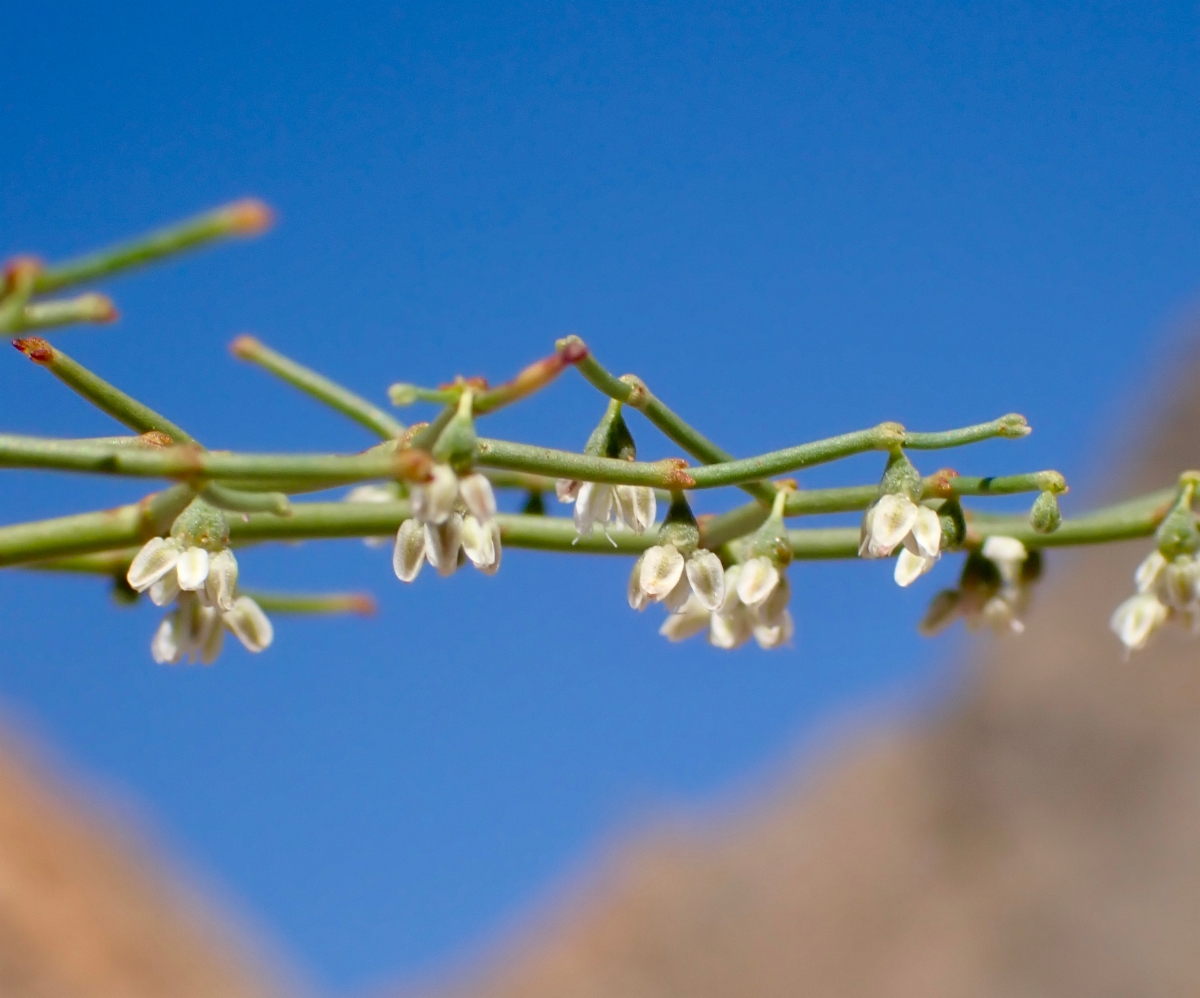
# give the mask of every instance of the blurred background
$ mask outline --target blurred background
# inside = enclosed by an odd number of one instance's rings
[[[197,255],[107,286],[123,314],[119,326],[62,333],[60,347],[218,448],[361,450],[368,434],[228,356],[227,342],[245,331],[381,402],[392,380],[434,384],[460,373],[501,380],[577,331],[610,368],[631,373],[739,456],[890,420],[937,430],[1021,411],[1036,429],[1027,441],[986,444],[945,458],[964,474],[1058,468],[1072,483],[1067,515],[1112,492],[1117,457],[1146,425],[1137,397],[1182,350],[1200,276],[1197,14],[1193,5],[455,5],[207,5],[202,9],[43,3],[7,11],[8,54],[0,71],[0,233],[3,250],[59,259],[244,195],[265,198],[280,214],[270,236]],[[717,814],[828,753],[849,718],[931,717],[968,685],[961,634],[924,642],[913,625],[956,564],[901,592],[878,564],[795,566],[795,647],[775,654],[667,645],[624,601],[628,562],[511,552],[494,580],[471,573],[401,587],[384,551],[340,541],[247,552],[243,580],[259,588],[373,589],[381,604],[373,620],[278,620],[275,647],[255,658],[230,644],[215,669],[161,669],[148,656],[155,608],[118,609],[99,583],[4,572],[0,691],[9,719],[214,892],[316,991],[350,992],[439,976],[482,953],[565,884],[591,882],[594,857],[662,814]],[[113,425],[15,353],[0,359],[0,423],[7,432],[71,436],[106,435]],[[487,434],[578,449],[603,410],[603,400],[571,372],[548,392],[489,421]],[[133,500],[138,484],[7,472],[0,488],[0,519],[11,523]],[[801,475],[803,487],[875,481],[877,456]],[[645,422],[630,419],[644,457],[674,453]],[[1117,578],[1092,615],[1098,628],[1125,591]],[[739,499],[704,495],[704,510]]]

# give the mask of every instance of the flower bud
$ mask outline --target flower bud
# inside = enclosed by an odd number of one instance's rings
[[[672,502],[659,532],[660,544],[674,547],[683,557],[687,557],[698,547],[700,537],[699,526],[682,491],[672,492]]]
[[[952,550],[958,548],[966,538],[967,529],[964,511],[957,497],[953,497],[943,502],[937,513],[941,529],[940,550]]]
[[[1032,528],[1039,533],[1048,534],[1057,530],[1063,520],[1056,493],[1047,489],[1041,492],[1033,504],[1029,516],[1029,521]]]
[[[918,632],[924,636],[932,636],[940,632],[950,625],[957,616],[961,597],[959,590],[947,589],[941,591],[935,595],[922,619],[918,625]]]

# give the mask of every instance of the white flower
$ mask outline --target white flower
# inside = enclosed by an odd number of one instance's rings
[[[1156,596],[1150,593],[1139,593],[1124,601],[1116,610],[1111,618],[1110,627],[1125,646],[1128,652],[1140,650],[1146,646],[1153,634],[1168,618],[1169,610]]]
[[[768,594],[753,605],[746,605],[739,596],[745,576],[748,564],[731,566],[725,573],[725,595],[719,607],[711,610],[693,592],[678,610],[669,614],[659,632],[674,643],[706,631],[709,643],[721,649],[734,649],[754,638],[763,649],[769,650],[789,644],[794,635],[794,622],[788,607],[790,589],[786,577],[778,572]]]
[[[1158,629],[1169,620],[1176,621],[1188,627],[1194,633],[1200,632],[1200,562],[1194,554],[1180,554],[1169,560],[1156,549],[1139,566],[1135,573],[1135,582],[1138,592],[1120,605],[1111,618],[1110,627],[1125,646],[1127,653],[1143,649]]]
[[[397,533],[393,554],[393,568],[398,578],[405,582],[413,582],[426,560],[443,576],[452,575],[458,566],[460,550],[478,570],[490,575],[498,571],[502,555],[500,530],[496,520],[496,501],[490,481],[481,473],[471,473],[460,478],[446,465],[434,465],[431,482],[410,487],[410,499],[413,518],[402,523]]]
[[[274,635],[270,621],[253,599],[243,595],[233,600],[229,609],[206,603],[194,592],[185,591],[180,594],[176,606],[162,621],[151,642],[152,657],[160,664],[177,664],[185,659],[210,664],[219,656],[225,630],[232,632],[250,652],[261,652],[272,643]]]
[[[460,478],[447,464],[435,464],[432,469],[430,481],[410,486],[410,503],[413,516],[422,523],[438,525],[444,524],[461,506],[483,524],[490,520],[496,515],[495,497],[490,481],[482,474],[475,471]]]
[[[672,612],[681,609],[692,594],[710,611],[719,607],[725,598],[726,584],[724,569],[717,554],[704,549],[697,549],[687,558],[672,544],[653,546],[646,551],[635,566],[636,580],[630,579],[630,605],[639,610],[645,602],[663,602]]]
[[[657,511],[657,500],[653,489],[648,487],[582,482],[562,479],[556,483],[556,495],[561,502],[575,503],[574,519],[578,536],[590,535],[598,523],[605,530],[610,523],[620,523],[640,535],[655,523]]]
[[[460,551],[474,566],[485,574],[492,575],[498,571],[502,554],[500,529],[494,518],[482,521],[474,515],[455,512],[442,524],[423,524],[415,519],[405,520],[398,529],[393,555],[393,568],[398,578],[405,583],[414,581],[426,561],[444,576],[452,575],[460,563]]]
[[[930,569],[940,556],[942,529],[937,513],[933,509],[915,503],[904,494],[884,494],[866,512],[862,526],[859,556],[866,558],[888,558],[899,545],[904,545],[896,564],[894,578],[898,585],[907,586]]]
[[[156,538],[147,542],[134,558],[127,572],[127,582],[137,592],[149,591],[150,598],[156,605],[163,606],[173,602],[180,592],[196,592],[203,604],[227,611],[233,609],[238,577],[238,564],[231,550],[224,548],[213,554],[201,547],[186,545],[180,538]]]
[[[997,535],[986,538],[979,552],[968,556],[958,588],[943,590],[935,596],[918,628],[926,636],[938,633],[960,616],[971,630],[986,626],[998,633],[1024,633],[1025,627],[1022,618],[1029,600],[1030,590],[1040,571],[1040,555],[1036,552],[1031,554],[1020,540],[1010,537]],[[1027,565],[1031,557],[1039,560]]]

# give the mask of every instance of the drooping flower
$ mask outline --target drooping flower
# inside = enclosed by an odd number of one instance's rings
[[[865,558],[881,558],[890,557],[898,545],[903,544],[894,572],[895,581],[901,586],[907,586],[930,569],[940,556],[942,533],[941,522],[936,512],[927,506],[919,505],[904,494],[884,494],[865,513],[861,533],[859,556]]]
[[[1041,575],[1042,559],[1040,551],[1027,549],[1023,543],[1015,538],[997,535],[986,538],[979,550],[970,552],[965,560],[958,587],[941,591],[935,596],[917,629],[926,636],[937,634],[960,616],[970,630],[986,626],[999,633],[1023,633],[1025,626],[1023,620],[1033,586]]]
[[[739,564],[726,569],[725,597],[716,609],[707,608],[693,593],[678,611],[669,614],[659,632],[673,643],[707,632],[708,643],[716,647],[729,650],[739,647],[752,638],[766,651],[789,644],[794,635],[794,621],[788,607],[790,589],[785,575],[779,575],[767,596],[754,605],[747,605],[740,597],[741,584],[746,575],[746,566]]]
[[[180,592],[199,593],[202,603],[226,610],[232,609],[236,594],[238,571],[237,559],[228,547],[228,527],[221,511],[198,499],[192,502],[177,519],[168,538],[152,537],[140,550],[131,563],[126,578],[131,588],[140,593],[148,591],[154,605],[164,606],[174,601]]]
[[[410,487],[410,501],[413,518],[403,522],[397,532],[393,555],[393,568],[398,578],[405,582],[413,582],[426,560],[444,577],[453,574],[460,564],[460,552],[479,570],[490,575],[498,571],[501,558],[501,535],[496,519],[496,501],[491,483],[482,473],[474,472],[459,476],[447,464],[434,464],[429,482]]]
[[[560,502],[575,504],[574,518],[577,534],[582,537],[591,534],[597,524],[605,531],[610,524],[621,524],[640,535],[654,524],[657,512],[657,502],[654,490],[645,486],[617,485],[562,479],[556,483],[556,494]],[[631,461],[636,460],[636,445],[621,412],[621,403],[614,400],[609,403],[604,416],[590,436],[582,452],[586,455]]]
[[[1110,627],[1126,648],[1126,654],[1143,649],[1163,623],[1173,621],[1186,627],[1193,633],[1200,633],[1200,537],[1192,507],[1197,481],[1193,473],[1181,475],[1179,492],[1172,508],[1163,519],[1156,532],[1156,548],[1140,564],[1134,575],[1137,593],[1118,606],[1110,621]]]
[[[630,604],[639,610],[651,602],[662,602],[670,611],[679,610],[693,594],[701,604],[710,610],[720,606],[725,596],[726,586],[725,573],[719,557],[709,550],[697,549],[686,555],[672,543],[650,547],[639,559],[630,582]]]
[[[233,633],[248,651],[255,653],[265,650],[273,641],[274,633],[270,620],[251,597],[243,595],[236,597],[228,609],[204,603],[195,592],[183,591],[179,596],[173,609],[162,621],[151,642],[152,657],[158,664],[177,664],[185,660],[212,665],[221,651],[225,630]]]
[[[1168,621],[1177,622],[1195,633],[1200,632],[1200,562],[1194,554],[1180,553],[1169,559],[1157,548],[1139,566],[1135,574],[1136,594],[1123,602],[1115,611],[1110,621],[1110,627],[1129,652],[1142,650],[1161,626]]]

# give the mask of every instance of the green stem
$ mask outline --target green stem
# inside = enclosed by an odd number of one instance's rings
[[[0,566],[9,565],[59,556],[83,554],[127,547],[166,533],[175,519],[196,493],[190,487],[180,485],[150,496],[138,503],[107,510],[21,524],[0,527]]]
[[[375,479],[408,479],[424,464],[425,456],[407,451],[353,455],[307,454],[241,454],[207,451],[195,445],[149,449],[125,447],[115,448],[0,434],[0,467],[24,467],[190,481],[221,480],[270,481],[288,479],[328,488]]]
[[[255,513],[264,512],[279,516],[291,516],[291,506],[288,496],[279,492],[258,492],[237,490],[217,483],[210,483],[201,491],[201,496],[213,506],[226,511],[241,513]]]
[[[962,446],[994,438],[1018,439],[1028,435],[1031,429],[1024,417],[1018,414],[1008,414],[990,422],[949,431],[905,433],[903,446],[908,449],[942,449]]]
[[[47,369],[60,380],[94,405],[124,425],[141,433],[152,432],[166,433],[176,443],[181,444],[194,442],[192,437],[174,423],[102,379],[42,339],[32,337],[16,341],[15,345],[32,360],[40,366]]]
[[[80,323],[111,323],[118,317],[112,301],[103,294],[88,293],[72,299],[33,303],[26,305],[12,331],[27,331],[42,330]]]
[[[246,236],[259,234],[271,224],[271,211],[259,201],[247,200],[234,203],[177,224],[102,250],[49,267],[37,275],[34,286],[35,294],[45,294],[69,286],[109,276],[123,270],[156,262],[184,251],[197,248],[219,239],[231,236]]]
[[[234,356],[258,365],[313,398],[329,406],[385,439],[396,439],[405,432],[404,425],[387,413],[360,396],[322,375],[298,363],[270,348],[254,337],[245,334],[234,340],[230,348]]]
[[[192,494],[177,487],[139,504],[106,511],[0,528],[0,566],[76,557],[102,551],[121,551],[164,531]],[[284,518],[264,513],[230,521],[231,540],[240,545],[273,541],[376,537],[394,533],[410,513],[407,502],[384,503],[294,503],[292,516]],[[1054,534],[1035,534],[1023,517],[972,517],[968,543],[978,543],[990,535],[1014,536],[1033,548],[1100,543],[1151,536],[1173,501],[1176,491],[1173,487],[1066,520]],[[562,517],[502,515],[497,518],[504,543],[510,547],[588,554],[637,554],[657,542],[654,533],[638,535],[623,529],[610,530],[611,543],[601,530],[577,540],[572,520]],[[857,558],[859,531],[855,527],[788,531],[789,540],[797,559]]]
[[[321,594],[270,592],[247,590],[241,593],[254,599],[264,611],[274,614],[350,614],[371,615],[377,611],[376,601],[367,593],[327,593]]]
[[[575,364],[584,378],[602,393],[643,413],[648,420],[689,455],[705,464],[729,463],[734,460],[732,455],[707,438],[652,394],[640,379],[616,377],[598,362],[579,337],[571,336],[557,342],[558,349],[573,348],[585,350],[587,354]],[[766,482],[749,482],[740,487],[768,506],[776,493],[774,486]]]

